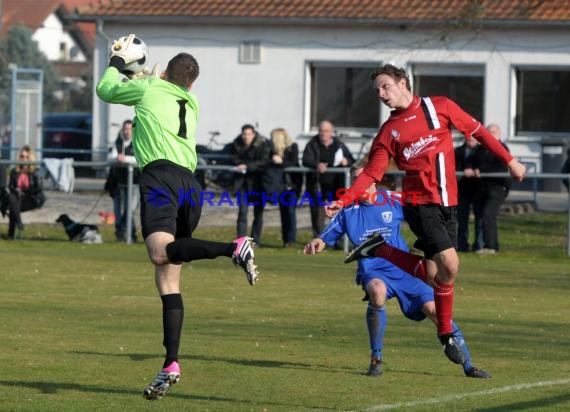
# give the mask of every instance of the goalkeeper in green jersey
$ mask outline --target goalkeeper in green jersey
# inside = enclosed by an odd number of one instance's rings
[[[161,370],[154,380],[144,389],[143,396],[150,400],[160,399],[180,378],[180,366],[178,362],[178,353],[184,313],[183,303],[180,291],[180,274],[182,262],[226,256],[230,258],[245,271],[248,282],[252,285],[257,281],[258,273],[254,258],[252,238],[242,237],[227,243],[209,241],[192,238],[201,216],[201,205],[199,199],[200,186],[194,174],[197,163],[195,132],[199,114],[199,105],[196,96],[190,90],[199,73],[198,63],[192,55],[182,52],[170,60],[164,73],[159,77],[141,72],[133,73],[132,68],[148,58],[140,44],[141,40],[131,35],[122,38],[115,42],[111,50],[109,66],[98,83],[96,93],[104,102],[134,106],[133,143],[135,157],[141,172],[139,183],[141,202],[141,227],[149,257],[155,268],[155,282],[162,301],[163,327],[163,344],[166,349],[165,360]]]

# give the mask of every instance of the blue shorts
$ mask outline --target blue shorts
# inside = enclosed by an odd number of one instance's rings
[[[426,318],[425,314],[421,310],[426,302],[434,301],[434,297],[433,288],[417,278],[412,276],[398,268],[394,267],[394,269],[389,271],[370,271],[362,276],[362,284],[363,290],[368,282],[373,279],[379,279],[386,285],[387,293],[386,299],[389,300],[395,297],[398,301],[401,311],[408,319],[420,321]]]

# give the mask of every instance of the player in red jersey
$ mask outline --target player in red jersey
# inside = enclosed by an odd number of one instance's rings
[[[508,166],[511,176],[520,182],[524,177],[525,167],[508,153],[504,148],[484,127],[481,123],[465,112],[454,102],[446,97],[438,96],[420,98],[412,94],[409,78],[404,69],[387,64],[372,72],[371,79],[380,100],[393,110],[389,118],[381,127],[371,146],[368,165],[350,187],[339,196],[339,200],[326,207],[326,214],[330,217],[343,207],[358,199],[372,183],[381,181],[390,158],[394,159],[399,169],[406,172],[402,182],[402,190],[405,195],[404,216],[418,239],[415,245],[424,252],[425,259],[402,251],[385,243],[381,236],[375,236],[364,242],[347,257],[346,263],[362,257],[383,257],[408,272],[416,275],[433,286],[434,290],[439,337],[447,355],[462,363],[462,354],[458,347],[451,324],[453,305],[454,283],[459,267],[459,260],[456,250],[456,225],[457,185],[453,141],[451,128],[454,127],[466,136],[472,136]]]

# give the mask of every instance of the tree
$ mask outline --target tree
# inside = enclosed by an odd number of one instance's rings
[[[43,97],[44,111],[54,111],[60,105],[55,93],[59,88],[59,78],[55,71],[53,66],[44,54],[40,51],[36,42],[32,40],[32,33],[26,26],[18,25],[10,29],[7,39],[0,43],[0,114],[2,123],[7,123],[6,119],[10,119],[11,89],[11,71],[9,65],[13,64],[21,68],[30,68],[43,70],[44,82]]]

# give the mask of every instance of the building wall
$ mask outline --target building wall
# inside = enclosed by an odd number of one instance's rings
[[[251,123],[258,126],[261,133],[267,135],[273,127],[284,127],[296,136],[315,132],[309,125],[309,92],[308,63],[318,61],[328,62],[377,64],[390,62],[410,68],[415,64],[462,64],[483,65],[485,77],[484,123],[494,122],[501,126],[514,154],[534,158],[540,157],[540,145],[536,145],[537,137],[514,136],[513,69],[517,65],[570,67],[570,32],[562,30],[531,30],[527,29],[487,30],[479,33],[436,30],[410,30],[370,26],[352,27],[235,26],[167,25],[114,24],[107,22],[99,32],[96,53],[94,78],[98,79],[107,65],[110,40],[131,32],[140,36],[149,45],[151,63],[160,62],[163,69],[171,56],[181,51],[191,52],[200,64],[201,72],[193,90],[199,98],[202,111],[197,137],[199,143],[208,143],[208,131],[217,130],[222,134],[218,140],[228,142],[238,134],[243,123]],[[122,119],[133,116],[132,108],[116,106],[111,107],[99,101],[95,96],[94,148],[103,147],[114,139]],[[259,39],[262,45],[262,60],[260,64],[239,64],[238,57],[240,42]],[[380,105],[369,110],[381,110],[381,119],[387,118],[388,110]]]
[[[47,57],[51,61],[56,61],[63,60],[68,61],[85,62],[86,58],[71,36],[64,30],[60,20],[52,13],[46,18],[41,27],[36,30],[32,35],[32,39],[38,43],[38,47]],[[62,54],[60,46],[64,42],[68,51],[66,56]]]

